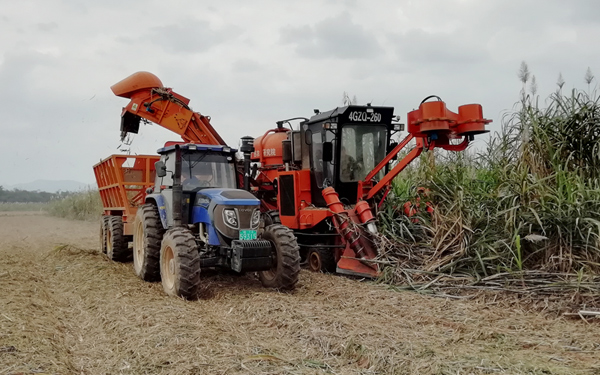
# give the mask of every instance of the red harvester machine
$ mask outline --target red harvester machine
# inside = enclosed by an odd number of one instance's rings
[[[377,262],[372,261],[379,255],[372,239],[377,230],[375,223],[377,210],[389,192],[392,180],[409,164],[423,152],[439,148],[449,151],[463,151],[476,135],[487,132],[485,126],[491,121],[484,118],[480,104],[461,105],[456,112],[450,111],[439,97],[432,96],[423,100],[417,109],[407,114],[407,136],[398,144],[391,138],[403,128],[392,107],[350,105],[323,112],[318,111],[310,118],[298,117],[276,122],[277,126],[257,138],[243,137],[240,150],[245,155],[239,169],[241,185],[261,200],[261,210],[266,224],[281,223],[293,230],[309,268],[315,271],[324,271],[372,277],[379,273]],[[164,87],[157,77],[148,72],[138,72],[113,86],[114,94],[131,99],[123,110],[121,126],[122,136],[129,132],[138,133],[140,119],[152,121],[177,133],[187,142],[224,144],[206,117],[193,112],[188,107],[189,100]],[[400,151],[411,144],[414,139],[414,147],[400,160],[395,161]],[[120,86],[137,87],[133,93],[114,90]],[[289,122],[299,120],[299,125],[295,130]]]

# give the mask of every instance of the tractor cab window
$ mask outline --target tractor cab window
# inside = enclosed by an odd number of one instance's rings
[[[236,180],[234,163],[229,160],[227,156],[216,153],[192,153],[183,155],[182,166],[182,180],[183,189],[187,191],[199,188],[217,187],[222,188],[236,188]]]
[[[348,125],[343,127],[341,139],[340,170],[340,180],[343,182],[355,182],[364,179],[369,172],[385,157],[386,147],[386,130],[385,126]]]
[[[323,138],[321,132],[313,132],[311,145],[312,147],[312,167],[317,185],[322,188],[324,177],[324,172],[323,149]]]

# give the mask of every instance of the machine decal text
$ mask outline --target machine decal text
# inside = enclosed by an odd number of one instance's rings
[[[380,122],[381,120],[381,115],[380,113],[372,112],[373,113],[364,112],[352,111],[354,112],[350,112],[349,117],[350,120],[358,122]]]

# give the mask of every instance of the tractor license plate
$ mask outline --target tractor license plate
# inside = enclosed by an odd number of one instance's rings
[[[239,233],[239,239],[242,240],[253,240],[257,239],[257,231],[255,230],[240,230]]]

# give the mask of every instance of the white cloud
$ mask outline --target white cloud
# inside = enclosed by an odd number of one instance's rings
[[[541,96],[554,90],[559,71],[567,82],[565,87],[584,87],[583,76],[588,66],[600,75],[600,51],[593,47],[600,32],[600,2],[591,0],[566,3],[562,1],[472,0],[439,0],[423,1],[307,0],[301,3],[266,0],[247,2],[224,0],[207,4],[190,0],[179,0],[168,3],[152,0],[86,2],[77,0],[0,0],[3,12],[0,18],[0,158],[3,162],[0,184],[11,184],[39,179],[74,179],[93,183],[92,164],[112,153],[119,153],[119,111],[128,101],[113,96],[109,86],[138,70],[152,71],[168,86],[191,100],[192,109],[213,117],[212,123],[231,145],[237,145],[240,135],[259,136],[278,120],[295,116],[310,116],[314,107],[325,111],[340,104],[343,91],[357,96],[360,102],[391,105],[403,116],[429,94],[441,95],[451,110],[464,103],[480,102],[486,115],[499,124],[501,111],[512,107],[521,86],[516,76],[520,62],[526,60],[537,79]],[[178,137],[156,126],[144,126],[130,147],[133,153],[152,153],[166,141]]]
[[[320,21],[313,26],[305,25],[282,29],[282,42],[294,44],[299,57],[322,60],[330,57],[342,59],[372,59],[378,56],[382,51],[374,34],[370,33],[360,25],[353,22],[351,15],[347,10],[336,16]]]

